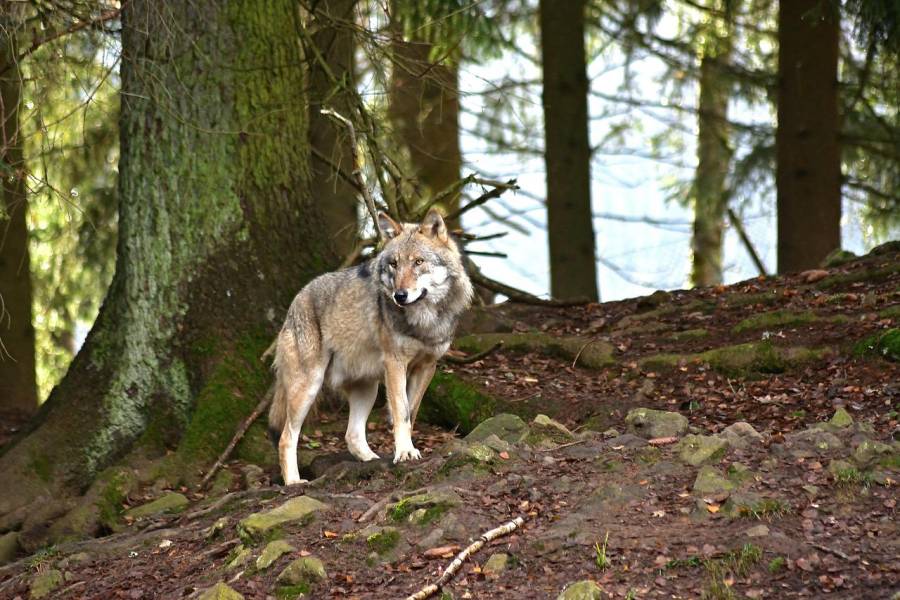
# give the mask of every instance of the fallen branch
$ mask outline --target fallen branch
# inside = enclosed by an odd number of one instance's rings
[[[766,276],[767,274],[765,267],[758,253],[753,245],[740,220],[732,208],[728,207],[727,212],[730,222],[735,229],[742,243],[747,250],[760,275]]]
[[[456,357],[449,355],[443,355],[442,360],[451,364],[464,365],[473,363],[484,358],[503,347],[503,341],[499,341],[492,346],[485,350],[465,357]]]
[[[482,534],[480,538],[459,553],[447,567],[435,583],[430,584],[414,594],[407,597],[406,600],[425,600],[436,593],[453,578],[468,557],[478,551],[487,543],[501,536],[508,534],[524,524],[524,517],[520,516],[505,524]]]
[[[497,293],[503,294],[508,297],[510,301],[525,304],[544,306],[563,307],[584,305],[590,303],[590,300],[583,298],[578,298],[566,300],[543,299],[503,283],[494,280],[474,270],[470,270],[469,276],[473,283]]]
[[[241,424],[230,442],[200,483],[199,489],[205,488],[208,483],[218,470],[230,456],[235,447],[243,437],[249,428],[266,409],[272,401],[274,394],[274,386],[272,386],[247,418]]]
[[[475,179],[475,183],[495,188],[483,194],[445,217],[445,220],[452,221],[458,220],[461,215],[476,207],[484,204],[491,199],[499,198],[502,194],[511,189],[518,191],[519,187],[516,183],[516,179],[511,179],[506,182],[495,181],[491,180]]]

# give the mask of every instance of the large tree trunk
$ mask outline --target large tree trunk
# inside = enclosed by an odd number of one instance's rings
[[[720,36],[710,31],[711,36],[701,60],[699,87],[697,152],[698,160],[694,184],[694,216],[692,242],[692,281],[695,286],[707,286],[722,283],[722,253],[724,222],[727,203],[726,181],[732,154],[729,144],[729,133],[727,120],[731,83],[727,68],[731,52],[731,40],[729,35]]]
[[[782,273],[816,267],[833,250],[840,247],[841,189],[837,68],[839,36],[839,17],[829,0],[791,0],[779,2],[779,68],[777,150],[778,271]]]
[[[592,222],[589,132],[587,96],[589,87],[586,73],[585,36],[585,0],[558,2],[540,0],[541,49],[543,68],[543,91],[542,98],[545,132],[545,159],[547,175],[547,213],[552,297],[561,299],[583,297],[594,300],[598,299],[594,228]]]
[[[348,117],[353,114],[354,106],[351,89],[355,84],[355,39],[351,25],[354,21],[357,0],[324,0],[315,4],[315,11],[309,18],[314,32],[310,37],[316,49],[309,52],[309,140],[312,151],[310,191],[319,206],[334,249],[341,256],[349,255],[355,245],[358,231],[357,192],[338,172],[349,176],[353,170],[352,157],[347,135],[336,128],[334,122],[319,112],[327,106]],[[318,59],[319,55],[326,64],[322,65]]]
[[[54,497],[85,488],[100,470],[131,450],[175,448],[196,473],[224,447],[241,418],[251,411],[268,384],[268,374],[259,360],[293,294],[309,277],[333,264],[317,211],[308,198],[306,103],[296,4],[293,0],[222,0],[197,3],[130,0],[123,9],[121,141],[119,172],[120,214],[116,274],[95,325],[65,377],[41,409],[32,432],[0,458],[0,515],[35,501],[39,496]]]
[[[462,167],[459,124],[458,62],[450,57],[434,63],[430,58],[432,44],[419,40],[403,40],[399,27],[395,27],[395,38],[391,45],[394,62],[390,83],[389,117],[409,156],[410,165],[425,197],[430,197],[459,181]],[[447,214],[459,208],[458,196],[442,206]],[[459,223],[449,222],[451,228],[457,227]]]
[[[12,8],[8,6],[0,8],[0,118],[0,177],[2,181],[2,203],[0,207],[0,411],[29,415],[36,411],[38,404],[35,374],[35,336],[32,321],[32,289],[26,218],[28,205],[19,112],[22,101],[22,77],[17,60],[19,49],[17,39],[21,26]]]

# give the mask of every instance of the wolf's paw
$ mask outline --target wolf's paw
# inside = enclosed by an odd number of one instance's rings
[[[421,453],[414,447],[410,446],[409,448],[405,449],[398,448],[395,452],[393,463],[395,464],[412,460],[417,460],[421,458]]]
[[[285,480],[285,486],[297,485],[302,484],[308,483],[308,479],[303,479],[298,477],[294,478],[293,477]]]
[[[353,456],[359,460],[359,461],[366,462],[374,460],[378,460],[380,456],[367,447],[365,448],[354,448],[350,447],[349,450]]]

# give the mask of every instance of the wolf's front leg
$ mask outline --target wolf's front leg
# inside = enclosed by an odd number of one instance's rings
[[[412,429],[411,421],[412,417],[406,391],[406,381],[407,371],[405,362],[395,357],[385,357],[385,381],[388,400],[393,417],[393,430],[395,450],[393,463],[397,463],[421,458],[421,454],[413,445],[411,437]]]
[[[372,451],[367,442],[366,435],[366,422],[377,397],[378,383],[375,381],[370,383],[362,383],[354,385],[347,390],[347,398],[349,406],[349,417],[345,439],[350,453],[361,461],[368,461],[378,459],[378,455]]]

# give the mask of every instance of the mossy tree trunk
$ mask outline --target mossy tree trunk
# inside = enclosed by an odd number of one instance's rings
[[[550,263],[551,295],[563,299],[581,297],[597,301],[598,295],[594,231],[592,218],[588,103],[587,96],[589,88],[586,69],[585,32],[585,0],[571,0],[564,2],[541,0],[539,4],[543,77],[542,99],[545,133],[545,157],[547,180],[547,221]]]
[[[312,149],[310,191],[320,208],[335,251],[344,256],[350,253],[355,245],[358,231],[357,214],[357,192],[339,173],[350,175],[353,170],[352,158],[348,135],[337,129],[333,121],[319,112],[324,107],[329,107],[348,117],[353,114],[353,102],[350,90],[356,85],[354,53],[356,48],[353,26],[357,0],[323,0],[315,4],[315,10],[309,15],[309,24],[314,31],[309,38],[315,49],[308,49],[309,71],[309,142]]]
[[[408,155],[412,173],[420,185],[424,198],[429,198],[459,181],[462,167],[459,121],[459,66],[457,60],[447,55],[433,61],[431,44],[420,39],[403,40],[400,26],[395,24],[392,51],[394,63],[390,82],[389,117]],[[446,202],[442,207],[447,214],[459,208],[459,196]],[[459,227],[459,222],[450,222],[450,228]]]
[[[838,98],[839,15],[837,5],[827,0],[792,0],[779,2],[778,125],[776,135],[777,235],[777,260],[779,273],[816,268],[830,252],[840,247],[841,192],[840,121]]]
[[[19,111],[22,101],[22,77],[17,59],[19,52],[18,36],[23,28],[16,9],[10,5],[0,6],[0,118],[0,170],[2,201],[0,205],[0,343],[0,411],[30,415],[36,411],[38,402],[35,372],[35,336],[32,324],[32,291],[28,235],[26,220],[28,204]]]
[[[222,449],[242,416],[249,412],[265,389],[267,375],[259,360],[293,294],[308,279],[334,262],[316,208],[308,198],[308,145],[302,60],[297,37],[298,9],[293,0],[225,0],[179,3],[133,0],[125,4],[122,15],[122,80],[119,233],[115,276],[94,327],[66,375],[34,420],[33,430],[0,458],[0,515],[43,497],[57,497],[85,488],[100,470],[141,444],[173,447],[203,464]]]
[[[730,60],[732,46],[730,25],[723,28],[722,32],[716,31],[716,23],[711,23],[701,59],[699,87],[697,152],[698,158],[694,184],[694,216],[692,238],[692,283],[698,287],[722,283],[722,257],[723,235],[727,196],[726,180],[732,155],[729,143],[728,108],[732,84],[727,67]]]

